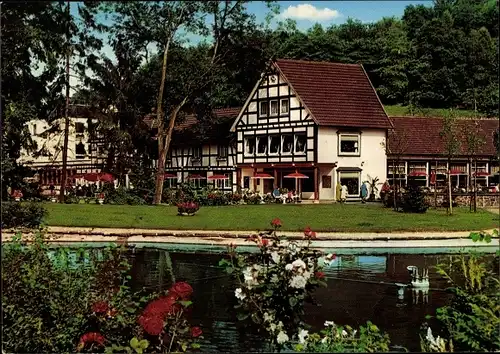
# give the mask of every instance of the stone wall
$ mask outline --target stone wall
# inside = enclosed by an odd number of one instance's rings
[[[476,199],[477,207],[500,207],[500,194],[496,193],[497,194],[479,194]],[[469,204],[470,196],[465,194],[452,194],[453,201],[457,203],[458,206],[468,206]],[[437,194],[437,202],[438,206],[447,200],[448,196],[444,194]],[[431,193],[426,196],[426,200],[428,201],[430,205],[434,205],[434,195]]]

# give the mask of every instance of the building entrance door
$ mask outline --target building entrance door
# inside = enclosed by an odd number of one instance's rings
[[[358,171],[339,171],[339,180],[341,184],[342,185],[346,185],[348,190],[348,197],[359,197],[360,195],[360,179],[361,173]]]

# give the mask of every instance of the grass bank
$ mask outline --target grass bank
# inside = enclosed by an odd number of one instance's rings
[[[498,226],[499,216],[480,209],[477,213],[470,213],[468,208],[455,208],[453,216],[447,216],[445,210],[430,210],[424,214],[409,214],[399,213],[383,208],[379,205],[349,205],[331,204],[309,205],[250,205],[215,207],[202,207],[195,216],[177,216],[177,208],[172,206],[130,206],[83,204],[65,204],[45,203],[49,213],[45,221],[51,226],[130,228],[147,228],[181,230],[260,230],[267,229],[271,220],[277,217],[283,221],[283,230],[292,231],[301,231],[308,225],[316,231],[335,232],[445,231],[462,231],[490,229]]]

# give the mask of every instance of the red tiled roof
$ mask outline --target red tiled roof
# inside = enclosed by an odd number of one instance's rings
[[[278,59],[275,63],[305,105],[309,110],[318,124],[323,125],[345,127],[391,128],[391,123],[362,65],[282,59]]]
[[[218,119],[222,119],[233,120],[237,117],[242,107],[232,107],[230,108],[222,108],[214,109],[213,112]],[[180,131],[192,127],[199,122],[194,114],[188,114],[181,123],[176,124],[175,129],[176,131]],[[151,128],[156,128],[157,124],[156,123],[153,125],[154,120],[157,116],[153,113],[148,115],[143,118],[143,122],[147,124]]]
[[[398,144],[398,136],[402,137],[406,136],[406,142],[403,149],[403,155],[417,155],[421,156],[445,154],[443,139],[440,135],[443,127],[443,118],[439,118],[406,116],[401,117],[389,117],[393,122],[395,128],[394,133],[389,133],[388,140],[389,147],[393,144]],[[499,123],[498,119],[458,119],[458,131],[462,131],[468,124],[472,125],[477,123],[479,136],[484,137],[485,142],[476,154],[486,156],[492,156],[496,155],[493,139],[494,132],[499,128]],[[461,155],[466,155],[466,144],[464,139],[460,139],[464,142],[461,145]]]

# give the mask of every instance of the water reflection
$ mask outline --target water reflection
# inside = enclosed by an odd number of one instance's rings
[[[325,271],[328,287],[318,289],[315,297],[319,305],[307,305],[305,320],[313,326],[313,330],[320,330],[326,320],[332,320],[337,323],[358,326],[370,320],[389,333],[394,344],[402,345],[413,351],[420,351],[418,329],[425,320],[426,314],[433,314],[436,308],[445,304],[450,296],[443,291],[446,286],[445,282],[436,274],[432,266],[438,263],[438,256],[434,255],[388,254],[390,255],[364,256],[345,255],[339,256]],[[202,325],[205,330],[204,351],[255,351],[264,350],[261,341],[257,334],[256,329],[238,322],[233,307],[236,303],[234,296],[234,286],[229,277],[217,264],[222,256],[204,253],[184,253],[153,249],[138,249],[132,257],[134,286],[137,290],[143,287],[151,291],[165,290],[173,281],[185,280],[192,284],[195,291],[194,298],[193,321]],[[412,289],[410,285],[411,278],[406,268],[410,265],[429,269],[430,289]]]

